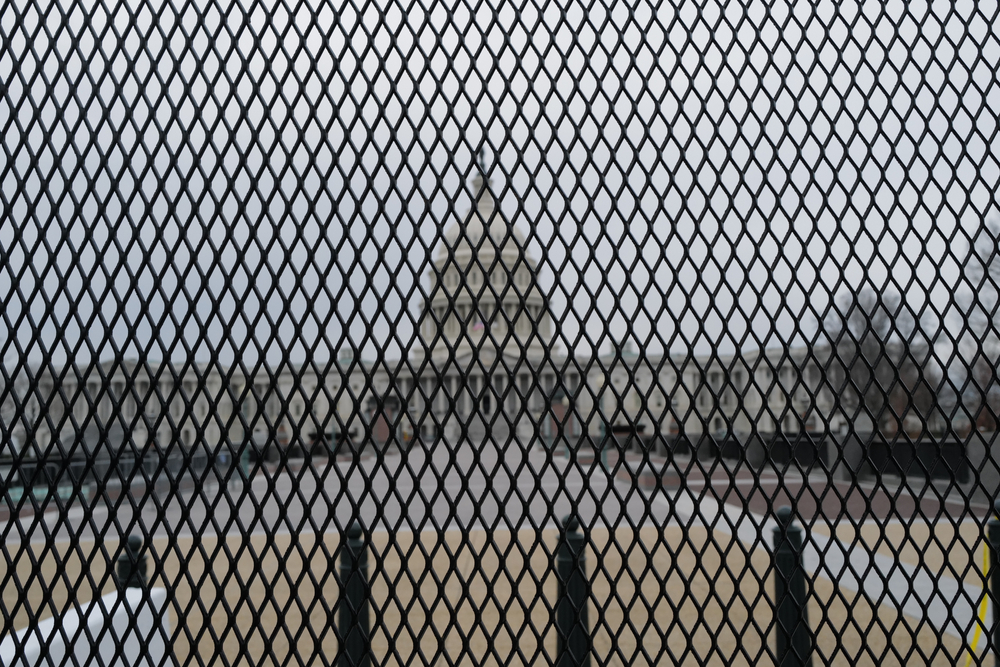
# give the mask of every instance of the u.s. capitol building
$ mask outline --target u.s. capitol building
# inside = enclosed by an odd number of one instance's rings
[[[100,362],[100,372],[83,373],[75,366],[8,373],[0,413],[7,454],[37,459],[58,452],[96,456],[142,451],[243,453],[249,448],[257,458],[279,458],[305,451],[356,450],[371,446],[407,448],[416,442],[478,445],[486,440],[523,447],[597,447],[614,431],[661,449],[682,441],[693,447],[726,445],[730,451],[709,452],[759,461],[769,434],[838,434],[848,425],[825,383],[814,350],[743,351],[733,356],[706,356],[640,353],[626,342],[603,354],[577,354],[554,345],[554,322],[546,292],[540,287],[539,266],[517,221],[506,220],[495,200],[495,186],[480,169],[471,182],[471,207],[454,215],[435,245],[425,281],[426,299],[418,305],[418,344],[403,357],[372,362],[344,352],[326,361],[271,369],[262,366],[250,377],[236,367],[196,363]]]

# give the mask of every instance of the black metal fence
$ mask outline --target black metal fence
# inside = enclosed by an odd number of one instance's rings
[[[43,2],[0,1],[0,527],[0,663],[12,664],[251,665],[980,664],[996,653],[985,532],[1000,485],[998,128],[1000,49],[996,4],[529,2]]]

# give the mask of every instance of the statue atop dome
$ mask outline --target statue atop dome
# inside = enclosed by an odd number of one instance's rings
[[[485,146],[480,148],[478,156],[478,163],[481,176],[485,177],[486,173],[487,173],[485,161]]]

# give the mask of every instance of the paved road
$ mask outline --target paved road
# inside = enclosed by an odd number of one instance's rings
[[[972,520],[985,524],[991,509],[988,505],[966,498],[958,487],[950,487],[943,481],[928,482],[917,478],[901,479],[889,476],[879,480],[864,478],[852,481],[837,479],[818,469],[807,475],[795,467],[784,470],[776,468],[753,469],[726,461],[710,463],[681,459],[671,462],[659,458],[646,462],[633,457],[618,470],[618,478],[626,483],[630,481],[650,487],[654,477],[663,478],[668,487],[682,486],[760,515],[770,515],[782,505],[791,505],[802,520],[838,521],[849,520],[855,522],[897,520],[959,521]]]
[[[696,461],[643,460],[632,457],[613,468],[614,480],[598,460],[573,460],[539,446],[499,448],[489,441],[479,446],[441,442],[434,446],[415,446],[405,453],[391,447],[384,453],[368,451],[355,458],[315,459],[309,464],[291,460],[288,467],[261,467],[248,483],[235,472],[228,481],[209,469],[204,478],[151,487],[133,486],[131,494],[102,496],[60,507],[53,499],[42,512],[28,511],[2,525],[6,542],[90,539],[100,534],[119,535],[139,532],[156,536],[199,534],[337,532],[356,519],[373,530],[398,531],[491,528],[515,529],[544,527],[572,511],[587,525],[662,524],[672,521],[711,523],[699,510],[705,500],[722,502],[738,511],[769,517],[777,506],[793,504],[802,520],[907,521],[911,519],[984,521],[989,508],[970,504],[956,494],[943,495],[931,486],[893,488],[871,483],[832,482],[821,473],[806,477],[794,471],[731,469],[721,463],[706,469]],[[650,482],[666,473],[667,488],[681,486],[698,499],[692,518],[647,497],[656,486]]]
[[[480,447],[442,442],[431,448],[415,447],[402,453],[393,448],[384,454],[370,451],[354,459],[315,459],[313,464],[290,463],[290,468],[260,468],[248,483],[238,478],[227,481],[210,472],[204,479],[147,491],[142,486],[114,499],[99,498],[36,514],[32,512],[7,522],[5,536],[7,542],[90,539],[99,534],[124,535],[140,532],[157,536],[198,534],[336,532],[356,519],[372,530],[398,531],[491,528],[516,529],[543,527],[574,511],[586,525],[663,524],[671,515],[636,489],[614,481],[598,461],[570,461],[565,455],[538,447],[500,449],[489,441]]]

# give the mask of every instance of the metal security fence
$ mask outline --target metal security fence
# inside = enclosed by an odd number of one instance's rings
[[[0,661],[5,665],[360,665],[993,664],[999,634],[992,605],[1000,522],[987,529],[1000,486],[998,127],[1000,52],[997,3],[398,1],[281,2],[0,0],[0,554]]]

